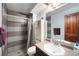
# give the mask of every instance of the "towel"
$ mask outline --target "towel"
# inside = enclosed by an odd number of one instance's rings
[[[0,28],[1,35],[2,37],[2,42],[4,46],[6,43],[6,39],[7,35],[5,29],[4,28]]]

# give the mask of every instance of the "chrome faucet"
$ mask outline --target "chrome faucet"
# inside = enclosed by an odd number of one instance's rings
[[[58,39],[52,39],[52,41],[51,42],[56,45],[59,46],[60,44],[60,40]]]

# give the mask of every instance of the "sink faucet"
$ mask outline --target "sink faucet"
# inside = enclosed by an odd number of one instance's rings
[[[60,45],[60,40],[58,39],[52,39],[52,41],[51,42],[58,46]]]

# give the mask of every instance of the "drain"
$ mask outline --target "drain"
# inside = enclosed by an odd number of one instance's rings
[[[17,52],[17,54],[20,54],[20,52]]]

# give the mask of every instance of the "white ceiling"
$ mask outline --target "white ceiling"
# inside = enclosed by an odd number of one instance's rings
[[[26,14],[30,13],[32,9],[33,9],[36,4],[37,3],[6,3],[7,7],[9,10],[18,12]]]
[[[47,7],[48,6],[43,3],[39,3],[32,9],[31,13],[36,13],[37,14],[42,11],[46,9]]]

